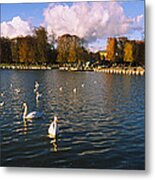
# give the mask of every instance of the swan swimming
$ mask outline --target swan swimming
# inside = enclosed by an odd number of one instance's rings
[[[76,93],[77,89],[75,88],[74,87],[73,92]]]
[[[4,104],[4,101],[2,102],[0,102],[0,106],[1,108]]]
[[[36,102],[38,102],[40,97],[43,95],[41,94],[37,91],[36,94]]]
[[[35,85],[34,92],[37,92],[39,87],[39,85],[38,81],[35,81]]]
[[[63,88],[61,87],[59,89],[61,92]]]
[[[28,107],[26,103],[23,103],[24,112],[23,115],[23,119],[37,119],[42,117],[44,115],[42,114],[44,113],[35,111],[28,113],[30,114],[27,114],[28,110]]]
[[[58,120],[57,116],[54,116],[54,120],[53,121],[50,125],[48,129],[48,133],[51,138],[55,138],[59,135],[58,134],[59,129],[58,126],[57,122],[58,124]]]
[[[14,90],[17,94],[21,92],[22,91],[18,88],[14,89]]]

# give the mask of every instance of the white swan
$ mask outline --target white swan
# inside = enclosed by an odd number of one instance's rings
[[[56,138],[58,135],[59,128],[58,127],[58,123],[57,125],[58,121],[57,116],[54,116],[54,120],[50,125],[48,129],[48,133],[51,138]]]
[[[84,87],[84,83],[82,83],[81,87]]]
[[[4,97],[4,92],[1,92],[1,97]]]
[[[61,87],[59,89],[61,92],[63,88]]]
[[[26,103],[23,103],[24,112],[23,115],[23,119],[37,119],[42,117],[44,115],[42,114],[44,113],[35,111],[28,113],[30,114],[27,114],[28,110],[28,108]]]
[[[39,87],[39,85],[38,81],[35,81],[34,93],[35,92],[37,92]]]
[[[14,89],[15,93],[19,94],[21,91],[19,88],[16,88]]]
[[[36,102],[38,102],[40,97],[43,95],[41,94],[37,91],[36,94]]]
[[[77,91],[76,87],[75,89],[74,87],[73,92],[76,93]]]
[[[0,102],[0,107],[4,106],[4,101],[2,102]]]

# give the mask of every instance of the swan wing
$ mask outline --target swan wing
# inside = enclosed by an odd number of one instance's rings
[[[58,128],[57,124],[53,123],[52,122],[48,130],[49,135],[51,135],[51,137],[56,137],[58,134]]]
[[[43,115],[43,113],[41,112],[34,111],[30,113],[25,117],[28,119],[32,119],[41,118]]]

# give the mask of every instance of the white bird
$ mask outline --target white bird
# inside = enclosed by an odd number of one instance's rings
[[[10,88],[12,88],[13,84],[12,86],[12,82],[10,85]]]
[[[1,97],[4,97],[4,92],[1,92]]]
[[[81,87],[84,87],[84,83],[82,83]]]
[[[51,138],[56,138],[58,135],[59,130],[58,126],[57,122],[58,124],[58,120],[57,116],[54,116],[54,120],[53,121],[50,125],[48,129],[48,133]]]
[[[14,90],[17,94],[21,92],[22,91],[18,88],[14,89]]]
[[[61,92],[63,88],[61,87],[59,89]]]
[[[77,89],[75,88],[74,87],[73,92],[76,93]]]
[[[38,91],[39,85],[38,81],[35,81],[35,85],[34,92]]]
[[[24,112],[23,115],[23,119],[37,119],[42,117],[43,115],[43,113],[41,112],[35,111],[31,112],[28,114],[27,115],[28,109],[28,107],[26,103],[23,103]]]
[[[0,102],[0,106],[1,108],[4,104],[4,101],[2,102]]]
[[[40,97],[43,95],[41,94],[37,91],[36,94],[36,101],[38,102]]]
[[[94,81],[94,84],[98,83],[96,82],[98,81]]]

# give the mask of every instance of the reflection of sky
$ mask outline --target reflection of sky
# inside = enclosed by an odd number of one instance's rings
[[[44,23],[43,11],[47,8],[50,3],[25,3],[21,4],[20,3],[16,4],[1,4],[1,22],[13,20],[11,19],[16,16],[20,16],[22,19],[27,21],[31,23],[32,25],[37,26]],[[133,18],[137,16],[143,14],[144,16],[144,1],[142,0],[137,0],[135,1],[131,1],[119,2],[123,8],[126,15],[127,16],[131,18]],[[144,23],[144,18],[143,18],[139,25],[143,27],[143,29],[140,31],[136,31],[138,30],[131,31],[127,34],[124,35],[131,39],[141,39],[145,36],[143,36]],[[89,48],[98,50],[99,49],[105,49],[106,45],[106,39],[104,38],[101,39],[96,41],[90,44],[89,43]],[[67,3],[64,2],[59,4],[65,4],[69,5],[73,4],[71,2]]]

